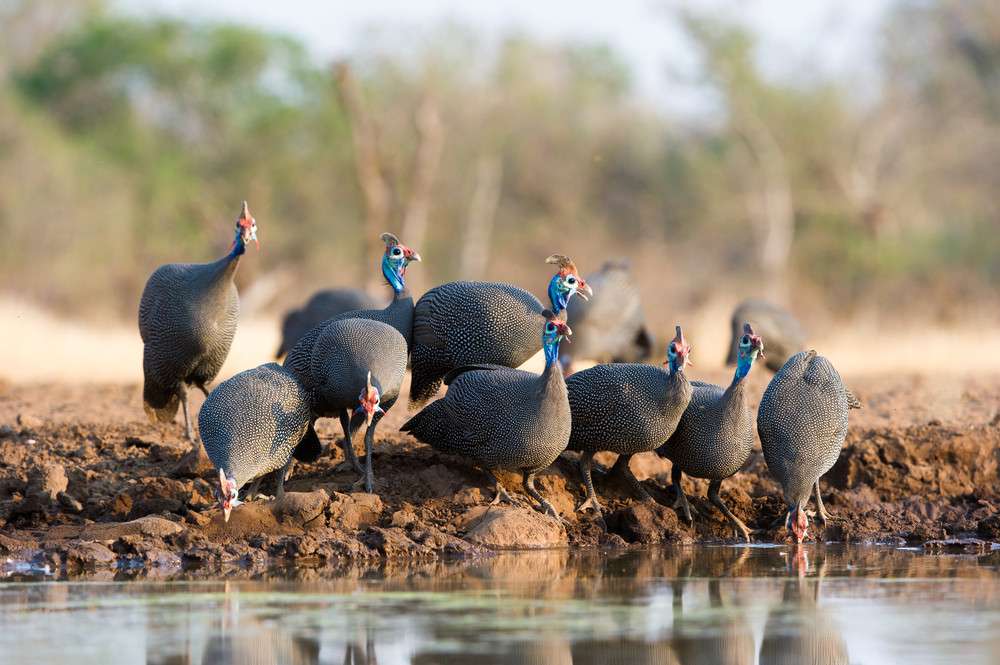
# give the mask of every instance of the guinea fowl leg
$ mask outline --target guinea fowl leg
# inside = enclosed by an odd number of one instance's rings
[[[600,518],[604,510],[598,500],[594,487],[591,472],[593,452],[583,452],[580,457],[579,462],[580,471],[587,493],[587,498],[576,510],[581,513],[591,508]]]
[[[640,500],[649,501],[653,501],[653,498],[636,478],[629,468],[629,463],[632,455],[628,455],[620,454],[611,470],[611,475],[618,475],[625,480],[631,490]]]
[[[721,480],[711,480],[708,491],[708,497],[711,503],[717,507],[741,535],[746,542],[750,543],[750,532],[747,526],[738,518],[732,513],[723,501],[719,493],[721,486]]]
[[[263,476],[260,476],[253,480],[247,491],[245,495],[246,500],[251,500],[255,498],[258,494],[260,486],[262,482]]]
[[[365,435],[365,442],[366,454],[364,476],[364,486],[367,493],[373,493],[374,489],[374,479],[372,467],[374,437],[375,429],[379,419],[374,419],[367,428]]]
[[[830,515],[826,510],[821,495],[819,482],[818,478],[815,484],[815,494],[818,511],[817,514],[818,519],[825,525],[832,519]]]
[[[192,444],[196,443],[193,433],[191,422],[189,415],[188,398],[186,389],[182,388],[180,398],[184,420],[186,437]]]
[[[537,472],[529,472],[525,471],[523,474],[523,486],[526,492],[539,503],[543,513],[554,517],[558,520],[562,521],[561,517],[551,504],[539,493],[535,487],[535,477]]]
[[[492,506],[497,505],[502,502],[512,505],[518,506],[521,503],[511,497],[502,485],[492,470],[487,469],[486,472],[487,476],[492,480],[496,493],[494,498],[489,505]]]
[[[364,470],[357,457],[353,446],[350,422],[350,412],[347,410],[343,410],[340,415],[340,420],[344,433],[344,440],[342,446],[345,457],[345,463],[350,465],[358,474],[364,474]]]
[[[294,458],[290,458],[286,465],[278,471],[275,498],[279,499],[284,496],[284,483],[290,475],[291,470],[294,464]]]
[[[676,497],[672,507],[681,510],[688,525],[693,525],[692,510],[682,489],[681,482],[683,473],[679,465],[675,463],[672,467],[671,477]]]

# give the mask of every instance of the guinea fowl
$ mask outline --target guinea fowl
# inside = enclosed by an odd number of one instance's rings
[[[491,364],[512,367],[519,367],[540,349],[538,339],[534,332],[544,323],[542,303],[527,291],[506,283],[458,281],[436,286],[421,297],[414,308],[410,406],[416,408],[438,392],[445,374],[459,367],[476,364]],[[565,309],[572,296],[578,293],[585,298],[593,293],[570,259],[561,255],[552,255],[546,259],[546,263],[558,265],[560,270],[549,281],[548,292],[552,312],[558,314]]]
[[[217,386],[206,399],[199,414],[199,428],[206,453],[219,472],[221,505],[227,522],[232,508],[240,504],[239,491],[248,482],[278,470],[277,495],[281,497],[287,470],[292,462],[293,448],[311,431],[309,427],[311,415],[307,393],[293,376],[280,365],[270,363],[237,374]]]
[[[566,385],[557,359],[560,341],[571,333],[569,326],[550,311],[544,309],[541,339],[545,355],[545,368],[540,375],[503,366],[478,364],[460,367],[447,375],[444,382],[450,386],[444,398],[430,404],[399,428],[444,453],[462,457],[485,469],[497,489],[492,505],[502,501],[515,503],[492,473],[498,468],[522,472],[524,490],[539,503],[543,513],[558,517],[554,507],[535,489],[535,475],[551,464],[568,445],[571,426],[571,418]]]
[[[390,233],[383,233],[381,237],[386,247],[380,261],[380,270],[395,294],[392,301],[386,308],[348,311],[326,320],[313,328],[300,339],[285,358],[284,363],[310,392],[315,389],[312,370],[312,361],[317,341],[325,329],[334,322],[352,319],[359,319],[379,321],[395,328],[404,339],[407,354],[411,346],[413,323],[413,301],[405,282],[405,273],[410,261],[420,261],[422,257],[417,252],[399,242],[398,238]],[[359,473],[364,473],[352,446],[348,415],[339,414],[345,435],[343,448],[347,462]],[[318,440],[309,437],[295,451],[296,459],[306,462],[314,461],[322,452],[322,446],[315,445]]]
[[[362,471],[365,489],[369,493],[373,492],[372,450],[376,427],[384,414],[397,401],[407,365],[407,348],[405,339],[395,328],[383,322],[359,318],[353,318],[332,322],[323,329],[313,345],[310,361],[310,401],[314,417],[328,417],[339,416],[345,432],[344,452],[355,468],[361,469],[353,452],[352,435],[364,421],[367,425],[365,437],[366,463]],[[307,440],[303,442],[315,447],[315,443]]]
[[[588,359],[599,363],[614,362],[642,362],[652,357],[652,340],[645,327],[638,288],[635,284],[627,261],[607,261],[598,272],[587,276],[586,281],[596,292],[591,300],[575,299],[567,305],[567,321],[574,331],[572,348],[562,347],[560,360],[567,375],[572,372],[573,359]]]
[[[768,354],[764,364],[773,371],[777,372],[792,355],[805,349],[805,334],[800,323],[789,311],[777,305],[761,300],[752,299],[740,303],[735,309],[731,318],[731,328],[732,334],[726,362],[729,366],[735,365],[737,361],[739,343],[743,333],[743,323],[750,322],[756,332],[768,340]]]
[[[848,409],[862,407],[855,396],[846,389],[840,376],[830,361],[811,350],[795,354],[772,378],[761,400],[757,416],[757,425],[765,459],[770,472],[782,486],[785,500],[789,507],[785,522],[786,527],[790,527],[799,543],[806,537],[809,521],[804,508],[815,489],[819,518],[825,524],[828,518],[819,490],[819,478],[833,466],[840,454],[848,429]]]
[[[681,485],[682,474],[710,480],[708,499],[720,510],[746,541],[750,540],[749,528],[731,512],[722,500],[719,493],[722,481],[738,472],[750,457],[754,440],[753,417],[747,404],[745,379],[759,355],[763,357],[764,343],[749,323],[745,323],[743,336],[739,339],[737,368],[733,379],[728,388],[698,381],[692,382],[693,390],[691,400],[673,434],[656,452],[672,461],[672,480],[676,496],[675,507],[681,508],[688,523],[692,522],[691,511]]]
[[[572,429],[568,448],[581,452],[579,467],[588,497],[577,510],[591,508],[600,516],[601,510],[594,488],[591,473],[592,457],[598,451],[611,451],[619,454],[612,471],[625,478],[636,494],[645,499],[651,498],[629,469],[629,461],[634,454],[654,450],[672,434],[691,398],[692,389],[683,371],[690,352],[680,326],[676,326],[676,335],[667,348],[667,370],[644,364],[608,364],[598,365],[574,374],[566,380],[572,417]]]
[[[351,288],[338,288],[319,290],[300,308],[292,309],[286,313],[281,324],[282,338],[274,358],[279,359],[291,350],[304,335],[324,322],[346,312],[377,307],[377,302],[361,289]]]
[[[139,306],[138,323],[143,344],[144,408],[151,420],[165,422],[173,421],[180,403],[183,409],[186,437],[194,441],[188,408],[187,389],[192,384],[207,394],[206,385],[216,378],[228,354],[236,331],[239,315],[239,296],[233,279],[248,241],[257,242],[257,226],[245,201],[236,223],[235,236],[230,252],[215,262],[204,264],[169,264],[159,267],[146,282]]]

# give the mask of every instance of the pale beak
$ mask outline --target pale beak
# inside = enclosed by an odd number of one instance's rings
[[[224,522],[228,523],[231,514],[232,508],[233,507],[228,507],[230,508],[224,508]]]
[[[418,252],[413,251],[415,252],[411,252],[410,256],[407,257],[409,261],[414,261],[419,262],[422,260]]]
[[[593,291],[591,287],[584,281],[580,279],[580,285],[578,289],[577,294],[585,300],[589,301],[589,298],[593,296]]]

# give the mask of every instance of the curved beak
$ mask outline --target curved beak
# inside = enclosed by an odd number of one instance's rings
[[[589,300],[589,298],[593,296],[593,291],[589,284],[582,278],[579,278],[579,286],[577,294],[585,300]]]
[[[420,262],[422,259],[419,253],[411,250],[406,256],[409,261],[413,261]]]

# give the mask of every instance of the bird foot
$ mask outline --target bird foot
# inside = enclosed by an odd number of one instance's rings
[[[488,506],[492,507],[504,503],[515,506],[521,506],[522,502],[514,498],[503,488],[498,486],[498,490],[495,496]]]
[[[576,509],[577,512],[586,512],[591,509],[598,517],[602,517],[603,513],[603,509],[596,496],[592,496],[580,504]]]
[[[540,512],[546,515],[550,516],[554,518],[562,524],[565,525],[567,524],[566,520],[559,514],[549,502],[543,500],[540,506]]]
[[[360,475],[364,475],[365,472],[363,464],[364,456],[359,460],[361,461],[353,462],[350,460],[343,460],[334,467],[333,472],[336,473],[343,473],[352,471]]]

